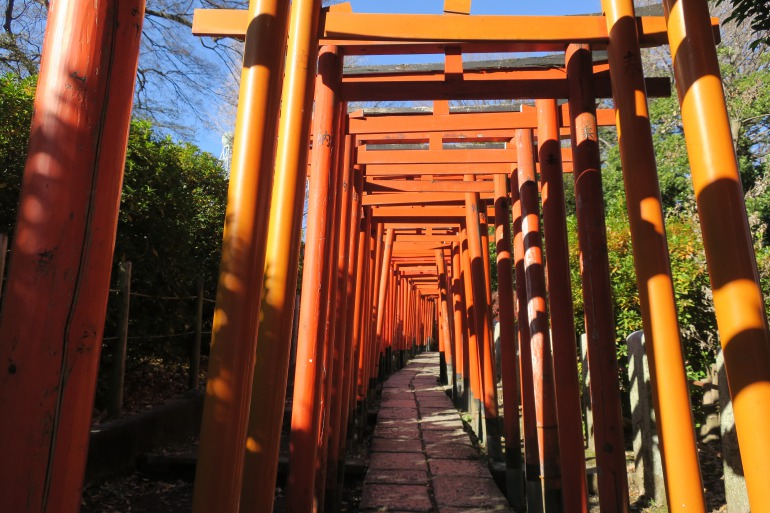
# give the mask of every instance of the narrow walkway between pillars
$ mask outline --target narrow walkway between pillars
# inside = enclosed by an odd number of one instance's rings
[[[460,415],[444,391],[445,387],[438,384],[439,370],[439,353],[420,354],[404,368],[384,382],[381,405],[374,433],[369,467],[365,480],[361,505],[361,511],[456,513],[512,512],[504,496],[493,480],[489,471],[464,430]]]

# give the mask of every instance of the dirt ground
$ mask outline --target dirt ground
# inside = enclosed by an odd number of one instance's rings
[[[81,513],[189,513],[192,507],[193,477],[187,468],[180,472],[170,472],[164,476],[150,475],[139,472],[108,480],[100,484],[89,486],[84,490],[81,506]],[[357,513],[363,486],[363,475],[346,476],[341,502],[340,513]],[[189,455],[197,449],[197,440],[191,440],[189,445],[166,448],[156,453],[160,455],[170,456]],[[276,489],[274,513],[283,513],[285,496],[281,482]],[[360,467],[366,464],[365,456],[368,451],[368,439],[362,447],[349,457],[361,463]],[[372,433],[369,429],[369,439]]]

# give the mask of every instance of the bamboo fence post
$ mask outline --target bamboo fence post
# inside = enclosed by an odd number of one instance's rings
[[[5,266],[7,250],[8,240],[8,235],[5,233],[0,233],[0,299],[2,299]]]
[[[130,299],[130,290],[132,267],[131,261],[119,263],[118,275],[119,281],[120,315],[119,319],[117,340],[114,347],[110,381],[108,413],[111,418],[115,418],[119,416],[122,409],[125,369],[125,362],[127,345]]]
[[[197,282],[196,311],[195,333],[190,353],[189,372],[189,379],[188,384],[190,389],[197,390],[199,383],[202,331],[204,294],[204,280],[200,277]]]

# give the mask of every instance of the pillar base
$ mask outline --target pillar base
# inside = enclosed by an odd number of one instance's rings
[[[543,513],[544,511],[542,481],[540,480],[539,469],[533,465],[527,465],[526,480],[526,491],[527,513]]]
[[[447,365],[446,361],[445,352],[441,351],[439,353],[439,383],[445,386],[448,382],[447,377]]]
[[[516,513],[524,513],[526,509],[525,482],[525,476],[521,466],[521,462],[514,459],[513,452],[506,451],[506,495],[509,502]]]
[[[484,432],[488,457],[494,461],[503,461],[503,455],[501,441],[500,418],[496,417],[490,418],[485,416],[484,421]]]

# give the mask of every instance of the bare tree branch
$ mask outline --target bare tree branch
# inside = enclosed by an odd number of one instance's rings
[[[3,27],[6,32],[10,34],[12,33],[11,27],[11,23],[13,19],[13,12],[15,0],[8,0],[8,1],[5,13],[5,19]]]
[[[185,17],[178,14],[160,11],[152,9],[145,9],[145,16],[152,16],[168,20],[173,21],[182,25],[192,28],[192,22]]]

